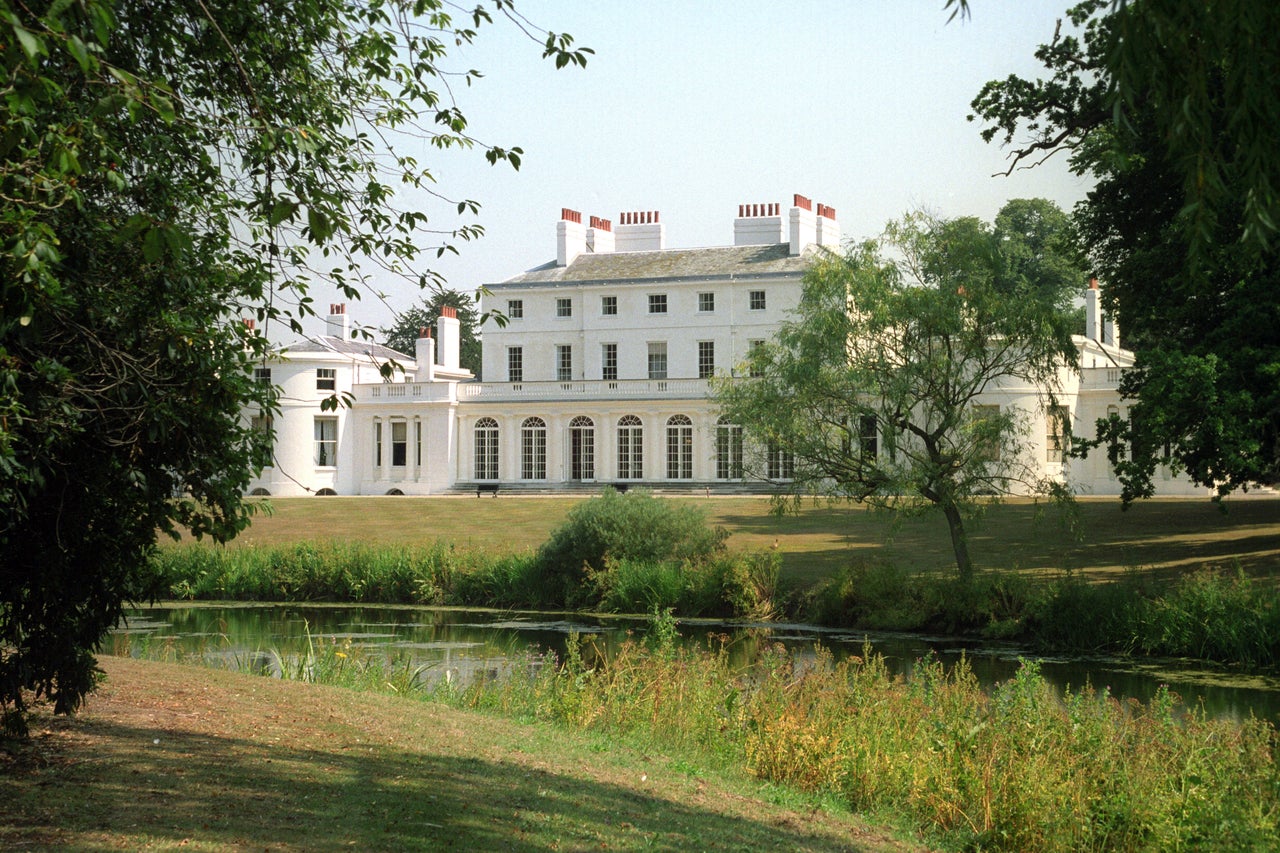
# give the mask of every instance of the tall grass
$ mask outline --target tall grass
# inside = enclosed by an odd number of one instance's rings
[[[1076,577],[1067,576],[1052,583],[1028,609],[1027,633],[1044,646],[1071,651],[1098,651],[1196,658],[1229,663],[1252,669],[1273,669],[1280,665],[1280,601],[1274,588],[1250,578],[1238,569],[1233,572],[1197,571],[1165,589],[1155,587],[1149,579],[1135,574],[1112,584],[1089,584]]]
[[[1031,664],[988,696],[964,664],[947,671],[936,661],[921,661],[909,679],[893,678],[876,654],[836,664],[826,654],[800,659],[774,648],[751,674],[734,673],[721,650],[689,651],[632,643],[607,662],[572,651],[561,668],[543,667],[526,677],[473,685],[459,697],[466,705],[615,734],[638,734],[663,744],[733,761],[760,778],[840,798],[856,811],[894,818],[951,848],[1001,850],[1269,849],[1275,843],[1280,802],[1280,774],[1272,757],[1277,736],[1266,723],[1213,721],[1163,691],[1152,704],[1124,703],[1086,691],[1060,699]]]
[[[858,564],[812,590],[801,606],[804,616],[823,624],[878,630],[945,632],[1025,641],[1040,651],[1189,657],[1261,671],[1280,667],[1280,600],[1274,587],[1238,571],[1200,570],[1167,585],[1157,584],[1150,576],[1131,571],[1115,582],[1094,583],[1071,573],[1040,584],[1010,572],[980,572],[967,584],[953,577],[907,572],[885,563]]]
[[[221,548],[192,544],[158,550],[152,566],[174,599],[300,602],[310,601],[505,607],[565,607],[564,587],[549,583],[541,554],[487,555],[480,551],[462,550],[440,543],[430,547],[406,548],[357,544],[307,543],[277,548]],[[633,558],[605,559],[602,570],[589,570],[572,594],[572,601],[583,607],[618,612],[647,612],[655,608],[674,608],[680,615],[767,618],[774,613],[780,559],[773,552],[736,554],[718,553],[703,561],[647,561]]]
[[[991,693],[984,692],[965,663],[947,669],[935,660],[920,660],[908,678],[890,676],[882,657],[871,653],[836,664],[824,651],[798,656],[772,646],[750,670],[734,669],[721,645],[696,650],[672,643],[671,622],[663,616],[651,638],[630,641],[608,659],[587,640],[572,641],[563,662],[532,655],[501,678],[465,684],[424,679],[407,665],[360,659],[349,647],[324,643],[285,676],[446,701],[453,705],[622,737],[846,803],[852,810],[901,825],[948,849],[1012,851],[1274,849],[1280,815],[1280,772],[1275,761],[1276,731],[1264,722],[1212,720],[1164,690],[1150,703],[1124,702],[1087,690],[1060,698],[1031,663]]]

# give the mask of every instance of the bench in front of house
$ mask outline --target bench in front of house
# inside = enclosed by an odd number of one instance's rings
[[[476,485],[476,494],[477,498],[481,497],[482,493],[489,493],[495,498],[496,498],[500,489],[500,483],[481,483]]]

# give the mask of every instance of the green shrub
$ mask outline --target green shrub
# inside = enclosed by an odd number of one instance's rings
[[[703,512],[694,506],[659,499],[644,491],[632,491],[622,494],[607,488],[601,497],[578,503],[538,552],[543,578],[551,595],[561,595],[565,604],[581,603],[581,594],[592,586],[586,582],[590,573],[604,571],[607,559],[654,565],[662,563],[702,563],[723,550],[728,531],[709,526]]]

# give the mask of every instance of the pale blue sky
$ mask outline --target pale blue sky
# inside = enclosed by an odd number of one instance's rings
[[[521,171],[486,164],[480,151],[442,153],[413,140],[404,149],[434,167],[443,194],[480,200],[485,237],[435,264],[459,291],[504,279],[555,257],[555,223],[563,206],[616,221],[623,210],[660,210],[669,247],[729,245],[738,203],[789,202],[796,191],[836,208],[845,239],[874,236],[891,219],[920,206],[945,215],[976,215],[989,220],[1009,198],[1041,196],[1070,208],[1089,188],[1058,160],[1010,178],[991,176],[1004,168],[1006,151],[980,141],[977,125],[966,121],[970,102],[985,81],[1011,74],[1036,75],[1034,48],[1051,36],[1066,0],[974,0],[971,20],[948,23],[942,0],[731,2],[522,0],[518,8],[539,27],[569,32],[596,52],[585,68],[554,69],[539,48],[503,22],[482,32],[476,44],[456,53],[460,66],[481,69],[485,78],[455,93],[476,138],[525,150]],[[375,327],[391,322],[389,307],[369,299],[349,309],[356,320]],[[413,288],[383,278],[388,305],[400,310],[417,299]]]

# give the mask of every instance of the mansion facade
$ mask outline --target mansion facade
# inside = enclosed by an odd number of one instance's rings
[[[482,329],[482,382],[459,365],[460,327],[450,308],[439,319],[434,339],[426,329],[411,354],[352,339],[344,305],[331,305],[326,334],[281,349],[257,374],[279,388],[279,411],[255,422],[276,432],[270,463],[250,486],[253,495],[427,495],[502,489],[597,489],[603,485],[730,491],[768,490],[790,475],[790,459],[769,453],[756,471],[750,435],[721,416],[710,391],[712,377],[740,375],[752,347],[770,339],[800,301],[803,274],[816,253],[839,248],[840,232],[835,209],[796,194],[789,210],[776,203],[741,205],[733,222],[733,244],[722,247],[669,249],[658,212],[627,212],[614,222],[565,208],[556,226],[556,259],[488,288],[483,308],[505,315],[504,326],[489,320]],[[1086,293],[1086,328],[1076,338],[1078,370],[1062,369],[1056,397],[1076,434],[1092,434],[1095,420],[1127,410],[1117,391],[1121,371],[1133,363],[1133,354],[1120,347],[1116,326],[1101,314],[1096,285]],[[990,391],[983,405],[1018,407],[1033,426],[1023,451],[1081,495],[1119,495],[1120,486],[1101,452],[1084,460],[1065,459],[1041,388],[1003,384]],[[1204,495],[1208,491],[1166,471],[1156,476],[1159,493]],[[337,393],[351,403],[322,412],[321,401]],[[391,360],[404,369],[385,382],[380,368]]]

